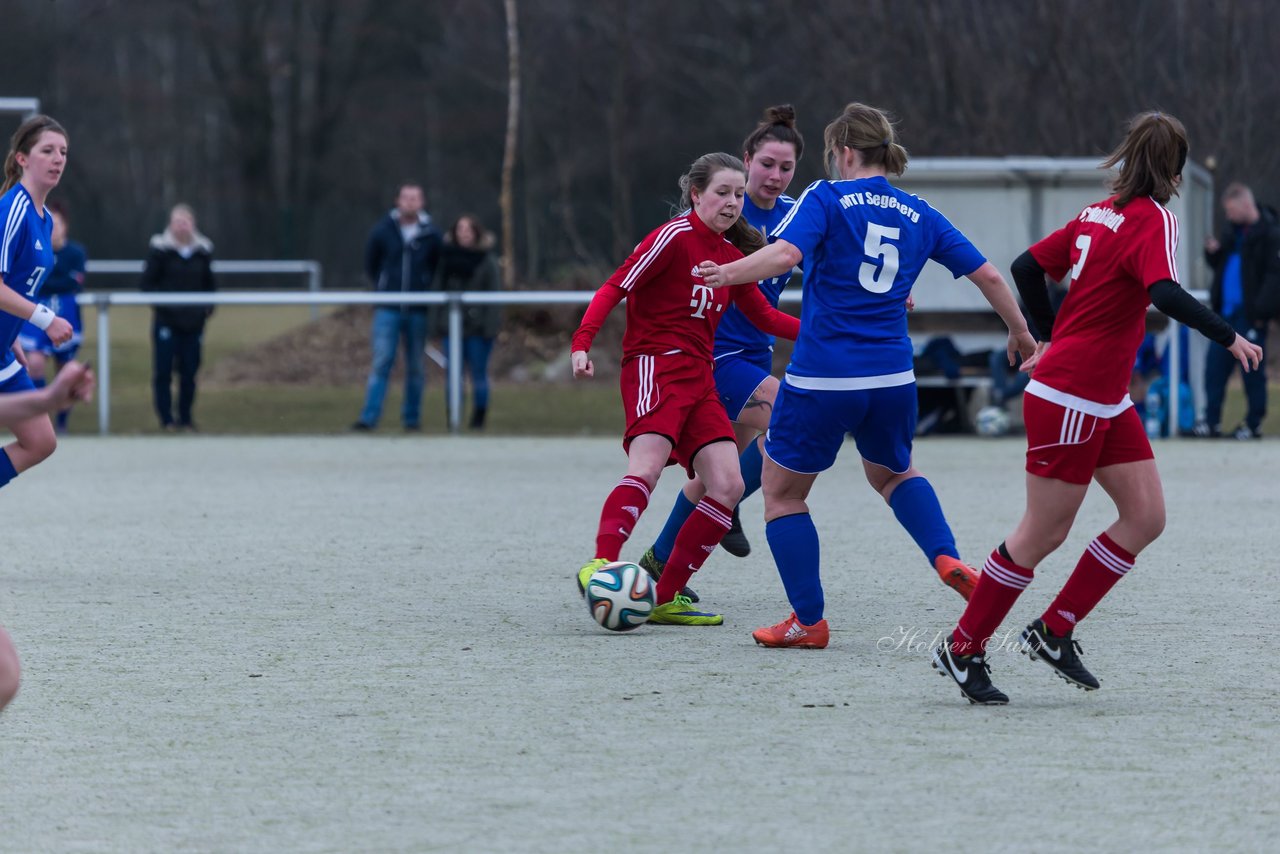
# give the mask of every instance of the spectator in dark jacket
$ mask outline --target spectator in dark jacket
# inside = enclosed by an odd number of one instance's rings
[[[192,415],[196,389],[196,375],[200,365],[203,333],[206,321],[214,307],[206,305],[156,306],[153,310],[153,399],[162,430],[196,430]],[[165,292],[209,292],[215,289],[212,266],[213,244],[196,229],[196,219],[193,209],[185,204],[178,204],[172,209],[167,230],[152,237],[140,286],[142,291]],[[178,374],[178,399],[176,417],[172,407],[172,377],[175,367]]]
[[[470,214],[459,217],[446,236],[434,280],[433,289],[443,291],[495,291],[501,288],[500,271],[492,250],[493,239],[477,218]],[[463,307],[462,354],[464,365],[471,380],[473,404],[470,428],[476,430],[484,429],[489,401],[488,363],[501,323],[501,307],[496,305],[467,305]],[[431,335],[445,339],[444,352],[449,353],[448,330],[448,310],[436,307],[432,313],[433,318]]]
[[[400,186],[395,208],[374,226],[367,241],[364,270],[378,292],[420,292],[428,289],[437,261],[441,237],[425,210],[422,188],[414,183]],[[420,430],[421,399],[425,386],[425,354],[427,315],[425,306],[380,305],[374,308],[372,331],[372,367],[368,380],[364,406],[352,429],[362,431],[375,430],[379,420],[397,348],[403,339],[406,364],[402,422],[405,431]]]
[[[1209,237],[1205,245],[1205,257],[1214,272],[1211,294],[1212,308],[1230,322],[1237,332],[1264,349],[1264,367],[1268,324],[1280,311],[1280,219],[1273,208],[1258,206],[1249,187],[1233,182],[1223,191],[1222,202],[1226,223],[1219,238]],[[1197,436],[1216,436],[1220,434],[1221,413],[1226,386],[1235,365],[1234,357],[1222,347],[1209,349],[1205,367],[1206,404],[1204,421],[1195,427]],[[1265,367],[1242,375],[1248,405],[1245,420],[1227,435],[1238,439],[1259,438],[1267,406],[1267,375]]]

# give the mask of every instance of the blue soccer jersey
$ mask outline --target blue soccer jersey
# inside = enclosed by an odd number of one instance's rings
[[[806,189],[770,238],[786,240],[804,253],[804,269],[800,333],[786,374],[791,378],[817,378],[803,387],[834,389],[874,388],[912,382],[913,349],[907,331],[906,301],[925,263],[932,258],[958,277],[974,273],[987,260],[947,219],[921,199],[891,186],[883,176],[853,180],[817,181]]]
[[[735,305],[731,305],[725,312],[717,331],[713,358],[736,353],[758,354],[771,352],[775,338],[755,327]],[[796,203],[792,197],[780,195],[772,209],[762,209],[755,205],[748,196],[744,196],[742,217],[769,238]],[[772,306],[777,307],[780,295],[791,276],[790,271],[784,275],[760,281],[758,285],[761,292]]]
[[[43,283],[55,263],[51,236],[52,219],[45,210],[37,210],[27,190],[19,182],[0,199],[0,221],[4,222],[3,238],[0,242],[0,279],[13,290],[31,300],[36,299]],[[0,311],[0,380],[7,379],[17,372],[17,363],[11,349],[26,320]]]
[[[45,332],[28,320],[23,326],[18,338],[24,350],[57,355],[63,358],[73,358],[83,339],[83,326],[81,313],[76,297],[83,289],[88,254],[81,245],[69,240],[60,250],[56,250],[54,264],[41,289],[38,302],[50,308],[56,315],[70,323],[73,332],[72,339],[61,345],[54,345]]]

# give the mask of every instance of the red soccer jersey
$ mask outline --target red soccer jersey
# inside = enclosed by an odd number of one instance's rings
[[[1068,292],[1055,320],[1051,345],[1034,372],[1034,383],[1027,389],[1038,396],[1102,417],[1111,417],[1129,407],[1128,389],[1136,355],[1144,336],[1150,285],[1165,279],[1178,280],[1175,256],[1178,242],[1178,218],[1151,197],[1136,198],[1117,210],[1114,197],[1089,205],[1069,223],[1030,248],[1033,257],[1055,281],[1071,275]]]
[[[623,297],[627,298],[627,326],[623,341],[623,362],[639,355],[658,355],[680,352],[711,362],[716,327],[729,303],[735,303],[759,328],[776,335],[794,340],[799,328],[799,320],[770,306],[755,283],[714,289],[702,283],[697,266],[705,260],[725,264],[744,256],[725,237],[709,228],[694,211],[651,232],[598,291],[573,338],[572,349],[587,351],[607,314]]]

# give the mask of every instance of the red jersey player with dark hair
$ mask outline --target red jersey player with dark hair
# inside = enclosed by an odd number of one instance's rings
[[[627,423],[622,444],[628,455],[628,472],[607,498],[600,518],[595,555],[576,574],[580,593],[595,571],[618,558],[664,467],[678,461],[697,481],[703,494],[679,533],[656,591],[657,605],[649,622],[680,625],[721,625],[722,616],[693,610],[691,600],[679,592],[725,536],[743,489],[734,431],[714,383],[712,354],[716,328],[726,308],[733,303],[762,330],[794,341],[799,329],[799,320],[772,307],[753,283],[718,291],[702,283],[698,266],[706,258],[725,264],[765,245],[762,235],[741,219],[746,173],[743,163],[731,154],[713,153],[698,158],[681,180],[681,209],[692,209],[649,234],[595,295],[571,343],[574,377],[592,376],[595,370],[588,354],[595,335],[611,310],[626,296],[627,329],[623,341],[621,388]]]
[[[970,703],[1005,704],[1009,699],[991,683],[984,647],[1033,577],[1034,567],[1064,542],[1092,479],[1096,480],[1116,505],[1118,519],[1088,545],[1067,582],[1045,612],[1022,632],[1022,648],[1032,659],[1045,661],[1061,678],[1088,691],[1099,687],[1098,681],[1081,663],[1073,629],[1133,566],[1137,555],[1160,535],[1165,525],[1164,499],[1152,449],[1127,392],[1132,367],[1145,330],[1145,319],[1149,304],[1228,349],[1247,371],[1259,367],[1262,351],[1179,287],[1176,260],[1178,219],[1164,206],[1177,191],[1188,151],[1185,129],[1175,117],[1152,111],[1131,119],[1125,139],[1102,166],[1118,168],[1109,198],[1090,205],[1065,226],[1033,246],[1013,263],[1013,277],[1042,339],[1036,354],[1022,366],[1034,376],[1026,389],[1024,412],[1028,440],[1025,514],[1014,531],[987,559],[977,587],[953,634],[933,652],[933,667],[952,677]],[[1045,274],[1055,280],[1071,277],[1068,294],[1055,319],[1047,295]]]

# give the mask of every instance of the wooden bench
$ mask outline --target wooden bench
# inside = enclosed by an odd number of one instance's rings
[[[975,390],[982,389],[989,392],[994,383],[989,374],[962,374],[954,379],[939,375],[917,375],[916,380],[917,388],[945,388],[954,389],[957,415],[963,432],[972,433],[975,429],[970,404],[971,397]]]

